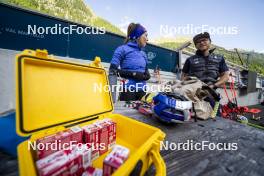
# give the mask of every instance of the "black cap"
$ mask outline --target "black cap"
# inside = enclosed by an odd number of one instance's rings
[[[196,44],[198,41],[199,40],[203,38],[209,39],[211,42],[210,34],[207,32],[203,32],[205,33],[201,33],[194,36],[193,39],[194,44]]]

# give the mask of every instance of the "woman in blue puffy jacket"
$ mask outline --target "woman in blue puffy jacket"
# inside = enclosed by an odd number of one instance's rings
[[[146,85],[146,81],[151,78],[147,66],[147,57],[146,53],[142,50],[146,45],[148,40],[147,33],[146,29],[140,24],[131,23],[128,27],[126,40],[124,44],[118,47],[114,52],[109,71],[109,74],[118,75],[126,79],[126,80],[123,86],[123,90],[120,95],[120,101],[132,101],[142,99],[140,98],[146,94],[144,90]]]

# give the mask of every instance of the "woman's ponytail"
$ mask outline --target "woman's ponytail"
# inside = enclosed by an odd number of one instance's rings
[[[134,23],[130,23],[127,29],[127,34],[126,38],[124,42],[125,44],[129,42],[128,41],[131,39],[129,37],[131,33],[136,27],[138,24]]]

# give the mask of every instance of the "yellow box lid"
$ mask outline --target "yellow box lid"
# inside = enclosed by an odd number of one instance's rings
[[[53,127],[67,125],[76,122],[89,119],[99,115],[113,111],[113,106],[111,96],[111,92],[103,90],[108,88],[108,81],[106,71],[102,68],[89,66],[84,64],[76,63],[55,59],[48,55],[46,50],[26,50],[17,56],[16,60],[17,74],[17,84],[16,88],[17,96],[17,110],[16,125],[17,133],[22,136],[27,136],[32,134],[41,130],[46,130]]]

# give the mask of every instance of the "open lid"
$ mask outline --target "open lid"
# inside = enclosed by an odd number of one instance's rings
[[[43,50],[31,51],[33,50],[26,50],[17,56],[16,64],[17,68],[17,114],[16,125],[17,133],[22,136],[27,136],[39,131],[57,126],[69,124],[80,121],[89,119],[101,114],[113,111],[113,108],[110,91],[105,91],[108,87],[108,82],[105,70],[102,68],[60,60],[54,59],[47,55],[47,51]]]

